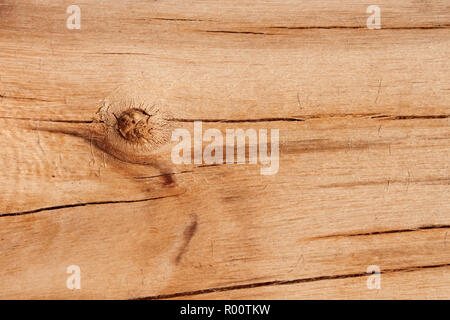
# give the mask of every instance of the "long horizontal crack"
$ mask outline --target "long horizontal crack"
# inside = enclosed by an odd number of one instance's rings
[[[289,30],[365,30],[374,31],[367,28],[367,26],[272,26],[268,29]],[[442,29],[446,29],[450,27],[450,25],[442,24],[444,25],[424,26],[398,27],[384,27],[376,31],[385,30],[427,30]],[[204,30],[204,32],[211,33],[234,34],[257,35],[278,35],[274,33],[270,33],[259,31],[249,31],[227,30]]]
[[[180,122],[193,122],[197,121],[208,122],[231,123],[257,122],[271,122],[284,121],[301,122],[305,121],[304,119],[294,118],[271,118],[249,119],[191,119],[171,118],[173,119],[168,119],[169,121]]]
[[[195,19],[181,18],[150,18],[150,20],[154,20],[169,21],[174,21],[191,22],[195,22],[212,21],[210,20]]]
[[[289,117],[271,117],[251,119],[215,119],[199,118],[195,119],[181,118],[174,118],[166,119],[167,121],[178,122],[190,122],[201,121],[207,123],[240,123],[273,122],[280,122],[284,121],[289,122],[302,122],[316,119],[339,118],[344,118],[348,117],[357,118],[363,118],[377,120],[419,120],[446,119],[450,118],[450,115],[443,114],[433,115],[400,115],[366,114],[321,114],[319,115],[313,115]],[[22,120],[47,122],[66,123],[77,123],[88,124],[96,122],[92,120],[81,120],[47,119],[16,117],[0,116],[0,119]]]
[[[226,287],[218,287],[193,291],[182,292],[137,298],[137,300],[144,300],[167,299],[188,296],[199,295],[211,293],[254,288],[260,287],[284,285],[288,285],[312,282],[353,278],[367,276],[371,274],[363,272],[359,273],[345,274],[339,275],[321,276],[315,277],[294,279],[292,280],[277,280],[264,282],[260,282]],[[386,269],[379,272],[382,274],[418,271],[425,269],[430,269],[446,267],[450,267],[450,263],[445,264],[416,266],[400,268]]]
[[[302,30],[313,30],[317,29],[318,30],[323,29],[327,30],[332,29],[365,29],[370,30],[364,24],[359,26],[273,26],[268,28],[273,29],[279,29]],[[407,27],[409,26],[389,27],[383,27],[376,31],[387,30],[417,30],[440,29],[446,29],[450,27],[450,24],[437,24],[439,25],[419,26],[413,26]]]
[[[367,30],[372,32],[373,30],[368,29],[366,25],[352,26],[341,26],[336,25],[332,26],[271,26],[267,29],[280,30],[338,30]],[[449,24],[439,24],[437,25],[411,26],[387,27],[383,27],[376,31],[389,30],[425,30],[444,29],[448,29],[450,26]],[[227,30],[204,30],[204,32],[212,33],[235,34],[265,35],[278,35],[274,33],[270,33],[259,31],[249,31]]]
[[[149,56],[152,54],[140,52],[92,52],[88,54],[95,55],[95,54],[110,55],[134,55],[145,56]]]
[[[189,22],[211,22],[214,20],[205,19],[185,18],[178,18],[158,17],[149,17],[147,18],[140,18],[132,19],[132,21],[142,21],[146,22],[154,20],[161,21]]]
[[[372,116],[371,119],[388,120],[407,120],[428,119],[445,119],[450,118],[450,115],[444,115],[446,114],[442,115],[399,115],[395,116],[391,115],[382,115]]]
[[[156,200],[173,197],[181,195],[182,194],[177,194],[173,195],[149,198],[133,200],[128,200],[106,201],[88,202],[82,203],[70,204],[55,206],[39,208],[37,209],[19,212],[15,212],[7,213],[0,214],[0,217],[19,216],[37,213],[47,211],[52,211],[62,209],[77,207],[81,207],[95,205],[111,204],[130,203],[135,203]]]
[[[209,122],[230,123],[251,122],[275,122],[279,121],[302,122],[310,120],[318,119],[337,118],[344,118],[348,117],[359,118],[364,118],[378,120],[419,120],[423,119],[427,120],[438,119],[445,119],[450,118],[450,115],[444,115],[446,114],[438,115],[388,115],[366,114],[331,114],[327,115],[313,115],[290,117],[273,117],[254,119],[196,119],[176,118],[168,119],[166,120],[177,122],[192,122],[196,121]]]
[[[211,33],[219,33],[236,34],[245,34],[262,35],[274,35],[276,34],[271,34],[263,32],[259,32],[243,31],[237,31],[219,30],[207,30],[204,32]]]
[[[450,225],[446,225],[442,224],[443,225],[430,225],[413,228],[401,229],[397,229],[387,230],[368,232],[357,233],[337,234],[324,236],[313,238],[314,239],[323,239],[339,237],[350,237],[367,236],[387,234],[400,233],[413,232],[426,230],[441,229],[450,229]],[[311,240],[313,239],[308,239]]]
[[[68,120],[60,119],[62,120],[56,119],[40,119],[36,118],[16,117],[12,117],[0,116],[0,119],[21,120],[32,121],[51,122],[62,123],[78,123],[89,124],[95,122],[91,120]]]

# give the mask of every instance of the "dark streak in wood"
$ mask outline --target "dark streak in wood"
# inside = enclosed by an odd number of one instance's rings
[[[189,245],[194,235],[197,230],[198,224],[198,219],[196,214],[195,213],[192,217],[192,221],[185,229],[183,235],[183,243],[176,257],[175,258],[175,264],[179,264],[183,256],[186,252]]]
[[[12,96],[0,95],[0,98],[8,99],[19,100],[39,101],[44,102],[55,102],[57,101],[53,101],[41,99],[29,97],[20,97]]]

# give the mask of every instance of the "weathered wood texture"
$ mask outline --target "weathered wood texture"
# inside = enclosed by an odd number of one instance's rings
[[[450,98],[450,4],[447,0],[325,1],[115,1],[28,1],[0,0],[0,298],[12,298],[287,298],[450,298],[450,171],[449,166],[450,144],[449,114]],[[102,100],[121,85],[138,81],[151,89],[152,102],[171,112],[176,126],[192,129],[192,119],[208,119],[203,128],[280,129],[280,169],[276,175],[260,176],[260,165],[173,165],[167,155],[161,155],[173,175],[154,167],[124,162],[92,143],[92,119]],[[382,9],[382,30],[366,29],[366,7],[375,3]],[[67,7],[73,3],[81,7],[81,30],[66,29]],[[378,265],[382,270],[380,290],[368,290],[366,269],[369,265]],[[67,266],[80,265],[82,289],[66,289]]]

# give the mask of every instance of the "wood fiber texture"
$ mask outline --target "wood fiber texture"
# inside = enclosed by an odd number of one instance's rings
[[[227,1],[140,0],[100,1],[0,0],[0,299],[103,299],[107,298],[270,299],[413,299],[450,297],[450,119],[450,2],[446,0],[383,0]],[[260,164],[172,164],[169,148],[122,147],[108,142],[97,112],[107,101],[119,105],[132,103],[162,110],[173,127],[193,130],[194,120],[203,120],[203,129],[279,129],[279,172],[273,175],[260,175]],[[381,8],[381,30],[368,30],[366,8],[374,3]],[[81,30],[68,30],[66,7],[75,4],[81,8]],[[66,286],[70,264],[81,268],[81,290],[69,290]],[[381,269],[381,289],[368,289],[366,269],[373,264]],[[163,134],[154,144],[170,145]]]

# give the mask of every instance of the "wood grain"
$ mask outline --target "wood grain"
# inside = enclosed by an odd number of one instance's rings
[[[286,299],[335,298],[354,299],[449,298],[450,242],[449,160],[450,150],[449,110],[450,100],[450,3],[446,1],[389,0],[377,2],[382,11],[382,30],[366,29],[368,1],[209,1],[76,1],[81,9],[81,30],[66,29],[66,8],[74,2],[0,0],[0,210],[0,299],[96,299],[111,298]],[[260,175],[260,165],[244,164],[203,165],[197,164],[173,165],[168,148],[156,154],[162,166],[125,162],[97,144],[95,114],[102,101],[118,89],[131,88],[143,83],[147,91],[129,93],[169,112],[173,126],[193,130],[193,120],[203,120],[203,129],[280,129],[280,166],[277,175]],[[67,266],[81,266],[81,290],[66,289]],[[369,290],[366,286],[368,265],[378,265],[381,270],[381,290]]]

